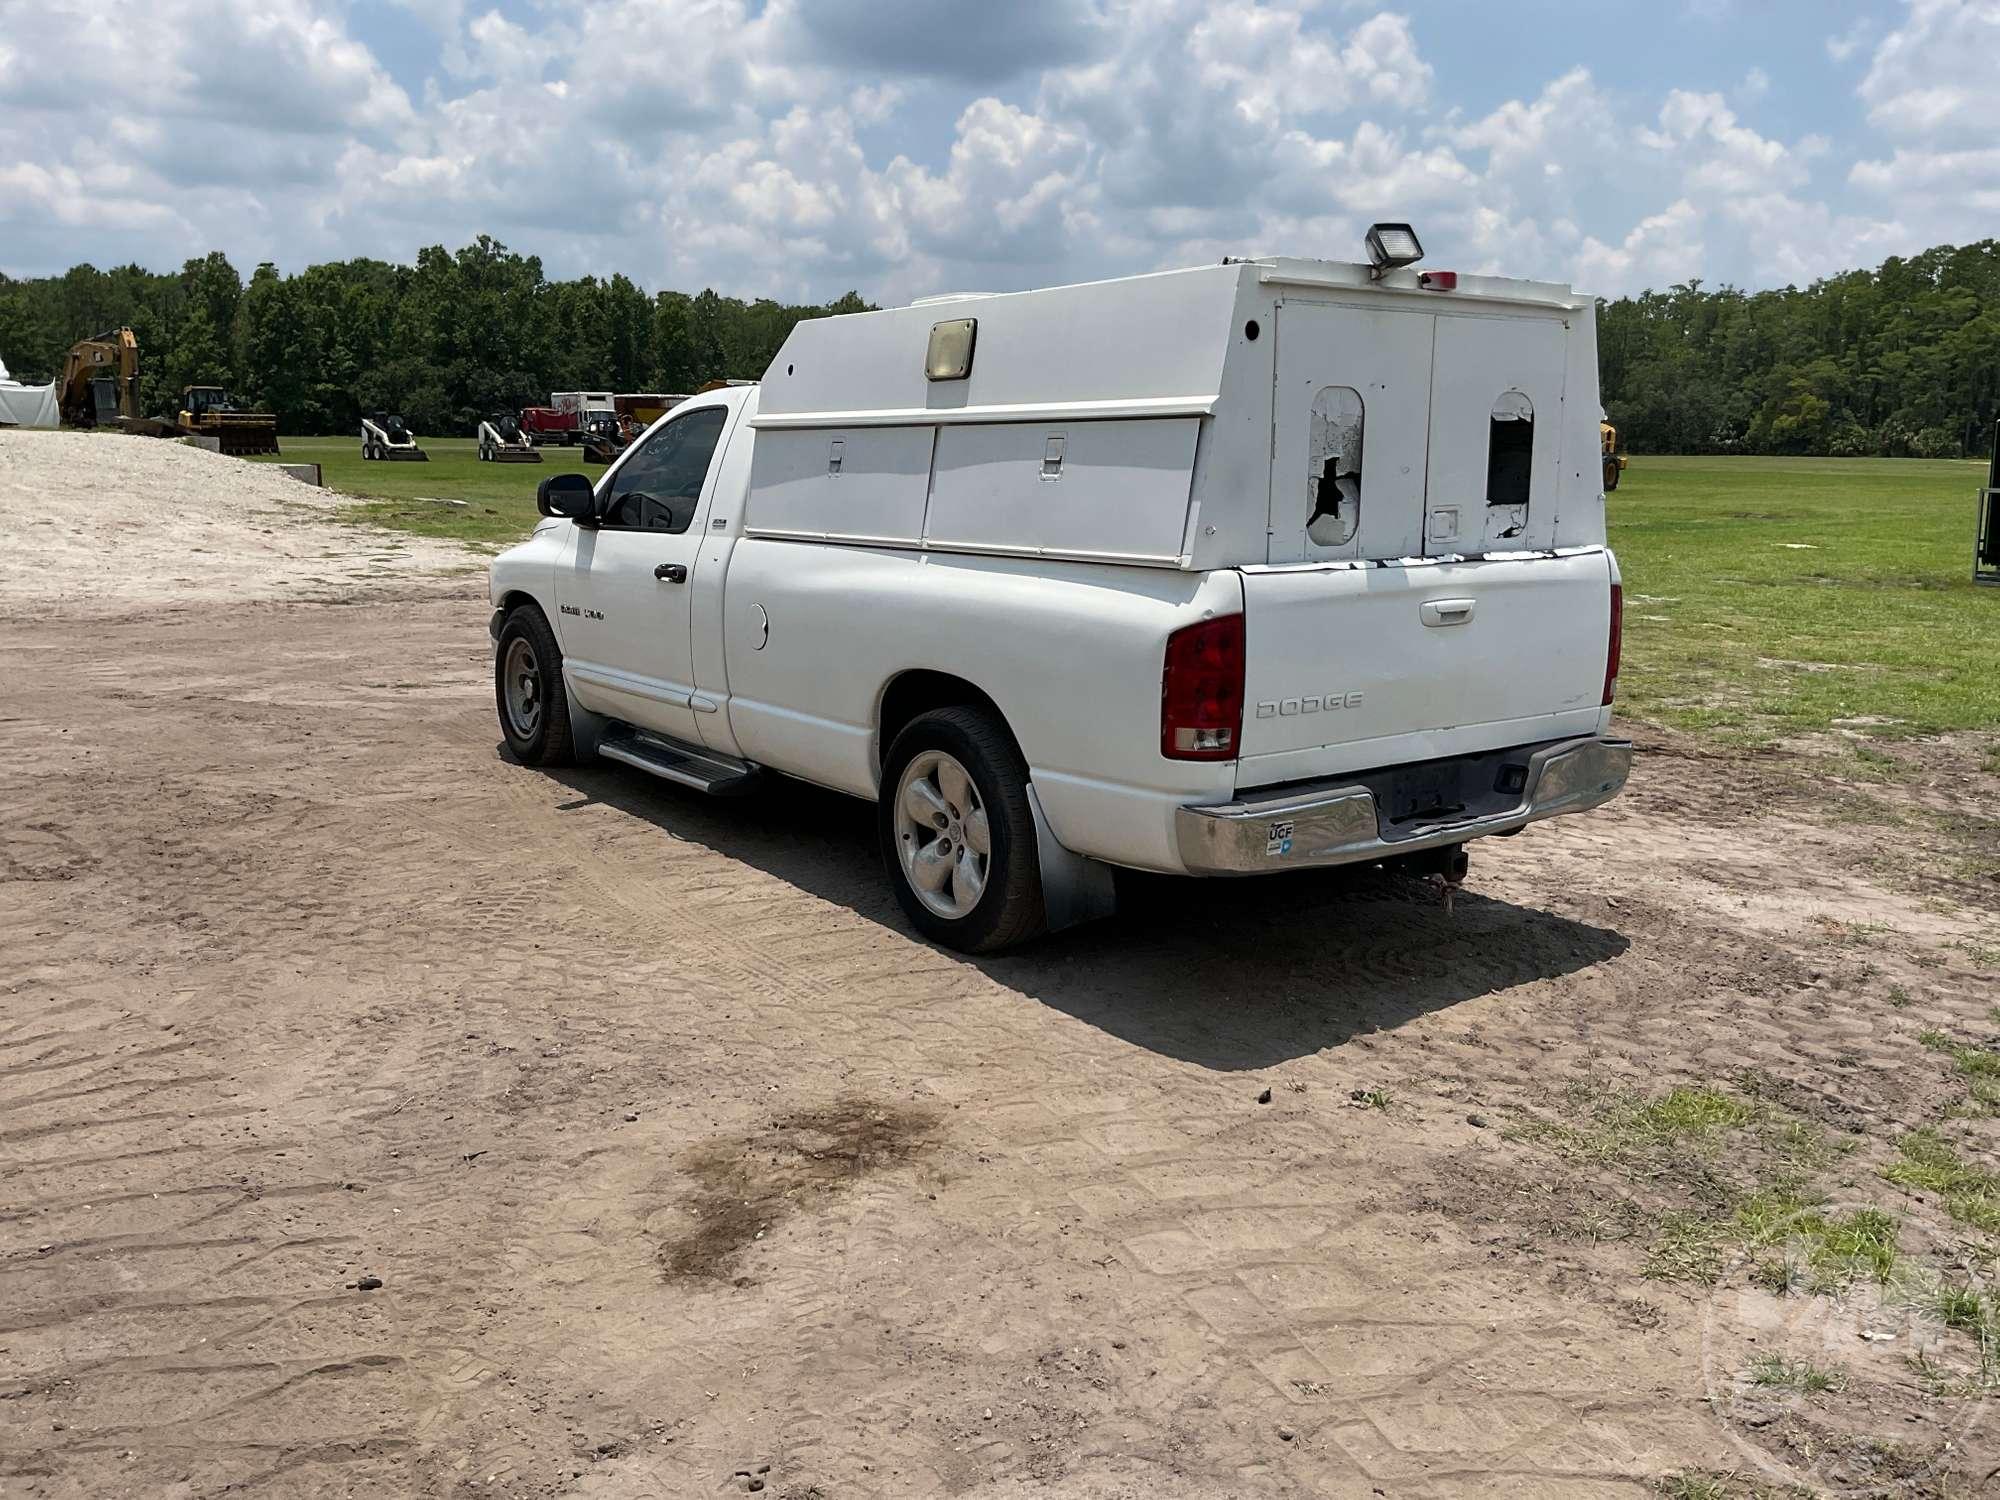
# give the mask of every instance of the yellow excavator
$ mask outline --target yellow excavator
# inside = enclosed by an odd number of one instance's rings
[[[219,386],[190,386],[183,389],[177,414],[161,421],[144,418],[139,413],[139,347],[132,329],[123,327],[77,342],[66,355],[58,396],[61,419],[72,427],[114,426],[137,435],[215,439],[221,453],[235,455],[279,453],[274,415],[246,410]]]
[[[138,342],[131,328],[122,327],[78,342],[67,352],[59,385],[58,402],[61,419],[67,426],[86,427],[139,420]]]

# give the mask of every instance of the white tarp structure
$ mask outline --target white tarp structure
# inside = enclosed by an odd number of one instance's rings
[[[54,429],[60,424],[54,385],[30,386],[13,381],[9,376],[4,361],[0,361],[0,427],[7,426]]]

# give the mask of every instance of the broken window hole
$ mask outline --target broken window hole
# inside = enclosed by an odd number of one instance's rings
[[[1306,479],[1307,497],[1306,533],[1313,544],[1327,549],[1351,544],[1358,531],[1363,483],[1363,443],[1366,410],[1359,392],[1349,387],[1331,386],[1319,390],[1313,402]]]

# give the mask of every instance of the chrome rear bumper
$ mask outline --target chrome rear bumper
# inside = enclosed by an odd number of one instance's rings
[[[1594,808],[1618,794],[1628,779],[1632,749],[1629,741],[1586,737],[1543,746],[1529,755],[1518,803],[1500,810],[1448,821],[1415,821],[1391,828],[1383,819],[1374,790],[1345,779],[1217,805],[1183,806],[1175,812],[1180,855],[1190,872],[1210,875],[1245,874],[1383,860],[1520,829],[1533,821]]]

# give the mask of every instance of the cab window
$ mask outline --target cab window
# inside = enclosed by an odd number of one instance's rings
[[[608,528],[683,533],[691,524],[705,477],[726,422],[727,408],[711,405],[672,420],[646,438],[617,471],[601,525]]]

